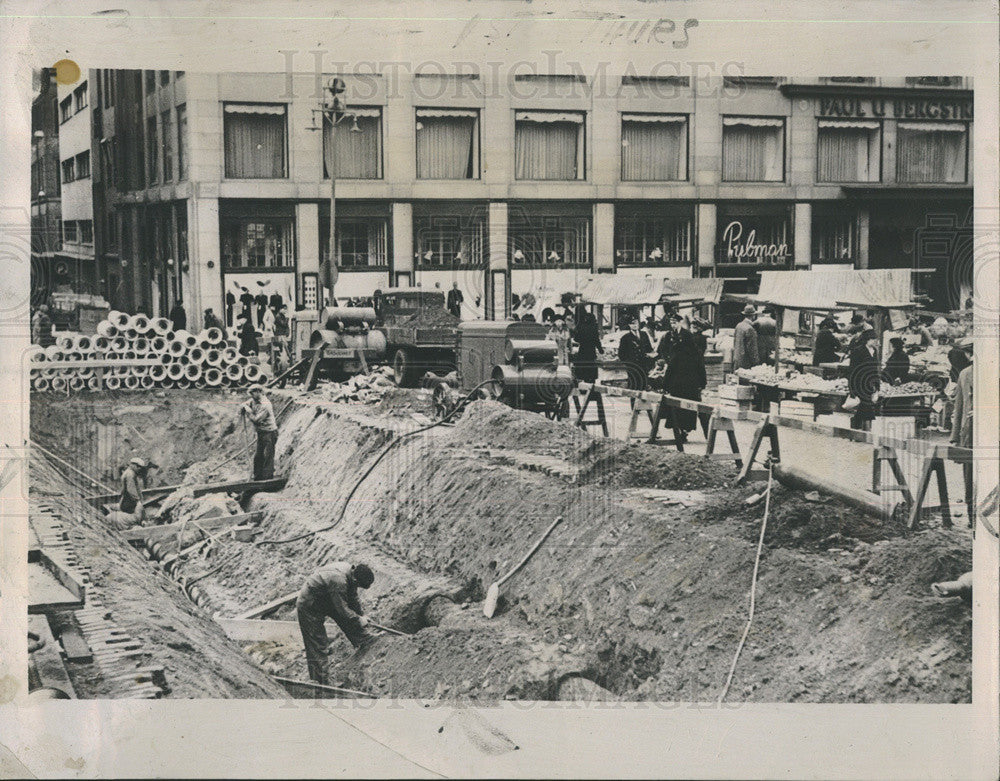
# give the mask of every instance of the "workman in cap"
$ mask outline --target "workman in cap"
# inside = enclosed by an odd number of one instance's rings
[[[140,457],[133,457],[121,474],[122,490],[119,502],[119,512],[132,517],[128,519],[132,525],[143,523],[145,515],[142,490],[146,483],[149,470],[156,465]],[[118,525],[128,525],[123,518],[117,518]]]
[[[263,385],[255,384],[248,389],[251,401],[241,406],[241,413],[249,418],[256,430],[257,438],[257,443],[253,466],[253,477],[255,481],[272,479],[274,475],[274,462],[275,448],[278,431],[273,407],[269,399],[265,396]]]
[[[296,601],[296,612],[303,639],[310,679],[320,684],[327,684],[326,664],[330,651],[330,642],[325,629],[325,618],[332,618],[353,646],[360,649],[374,638],[367,630],[368,620],[364,615],[358,596],[358,588],[367,589],[373,584],[374,576],[370,567],[362,563],[352,565],[343,561],[322,565],[304,582]]]
[[[754,327],[754,318],[756,314],[756,308],[751,304],[747,304],[743,310],[744,319],[736,325],[734,332],[733,351],[733,370],[751,368],[759,364],[758,334]]]

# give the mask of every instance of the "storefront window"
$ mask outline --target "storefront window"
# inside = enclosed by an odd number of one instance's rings
[[[221,219],[221,253],[223,265],[225,269],[290,267],[294,266],[293,235],[293,217],[232,217]]]
[[[468,214],[432,215],[414,216],[414,225],[416,265],[422,270],[473,266],[480,267],[484,265],[488,240],[485,214],[473,212]]]
[[[382,152],[381,109],[377,107],[368,108],[351,107],[346,110],[354,116],[354,120],[349,116],[342,120],[334,129],[328,120],[324,120],[323,142],[324,158],[324,177],[329,179],[331,164],[330,160],[331,140],[333,147],[333,168],[338,179],[382,179]]]
[[[286,109],[284,105],[264,104],[225,104],[224,112],[225,177],[238,179],[281,178],[286,177]]]
[[[622,114],[622,181],[678,181],[687,179],[687,117],[683,115],[651,114]]]
[[[544,266],[549,267],[585,267],[590,265],[590,240],[591,220],[589,216],[564,214],[546,214],[538,206],[538,214],[533,206],[530,210],[520,208],[511,210],[508,224],[510,260],[512,267]]]
[[[966,179],[968,127],[963,123],[933,122],[899,122],[897,128],[897,178],[900,182],[917,183],[964,183]]]
[[[857,223],[854,215],[816,215],[813,223],[812,236],[813,248],[812,246],[813,263],[852,264],[855,260],[857,248]]]
[[[388,208],[379,204],[353,203],[338,204],[336,230],[336,238],[340,268],[359,270],[387,268],[389,264],[390,246],[390,221]],[[321,259],[325,262],[329,256],[329,210],[321,207],[319,220]]]
[[[416,109],[416,163],[418,179],[475,179],[479,177],[478,164],[478,110],[430,109]]]
[[[730,215],[720,215],[718,222],[718,239],[716,251],[716,263],[723,266],[737,266],[788,267],[792,259],[792,245],[789,213],[772,213],[748,214],[734,212]]]
[[[584,114],[580,112],[519,111],[515,113],[515,178],[519,180],[576,180],[585,178],[584,153]]]
[[[848,120],[819,120],[817,148],[817,182],[878,182],[880,177],[881,124],[876,121]]]
[[[616,216],[615,247],[615,264],[619,266],[640,265],[688,265],[691,261],[691,249],[692,221],[690,217],[673,216],[633,215]]]
[[[723,117],[723,180],[739,182],[748,181],[782,181],[784,177],[784,120],[780,118],[754,117]]]

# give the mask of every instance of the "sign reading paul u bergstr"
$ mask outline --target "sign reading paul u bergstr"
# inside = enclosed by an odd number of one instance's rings
[[[924,98],[900,98],[822,97],[817,100],[817,115],[826,118],[876,118],[954,121],[971,121],[973,117],[973,100],[958,97]]]
[[[719,263],[771,265],[787,263],[791,257],[787,242],[773,243],[758,240],[756,228],[745,229],[742,221],[732,220],[725,228],[722,234]]]

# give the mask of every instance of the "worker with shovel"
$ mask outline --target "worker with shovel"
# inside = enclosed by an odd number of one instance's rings
[[[327,685],[326,665],[330,650],[330,641],[326,632],[324,622],[327,617],[332,618],[355,648],[361,648],[374,638],[367,630],[369,622],[363,612],[358,597],[358,588],[368,589],[374,581],[373,571],[366,564],[360,563],[352,565],[346,562],[333,562],[319,568],[304,582],[296,601],[296,612],[303,639],[310,679],[322,685]]]
[[[109,516],[110,522],[118,528],[123,529],[136,525],[141,525],[145,518],[145,510],[142,491],[147,482],[150,469],[156,468],[156,464],[139,457],[133,457],[121,474],[122,491],[119,501],[118,510]]]
[[[241,413],[250,419],[255,427],[257,435],[257,443],[253,466],[253,477],[255,481],[272,479],[274,475],[274,457],[278,431],[273,407],[269,399],[265,396],[263,386],[259,384],[253,384],[248,391],[252,400],[241,407]]]

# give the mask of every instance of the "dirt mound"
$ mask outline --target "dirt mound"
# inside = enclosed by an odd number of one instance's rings
[[[630,443],[593,462],[588,471],[589,479],[599,485],[623,487],[640,487],[664,489],[686,489],[719,488],[729,485],[735,476],[731,466],[712,461],[700,456],[665,450],[661,447],[642,443]]]
[[[477,401],[469,404],[455,426],[455,438],[470,442],[558,455],[565,457],[575,456],[594,442],[593,438],[568,421],[551,421],[537,414],[518,411],[497,402]]]

